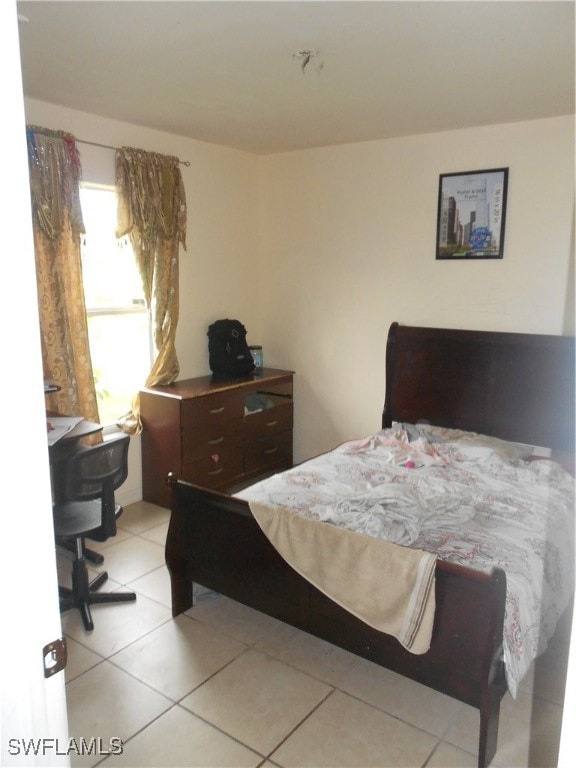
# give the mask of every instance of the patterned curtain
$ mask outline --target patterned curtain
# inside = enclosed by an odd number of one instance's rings
[[[81,164],[74,137],[61,131],[52,131],[34,126],[27,126],[28,152],[39,309],[44,375],[61,387],[60,391],[47,396],[47,408],[62,414],[80,416],[97,423],[99,419],[89,346],[81,264],[80,239],[84,231],[79,194],[81,175]]]
[[[180,373],[175,346],[175,338],[179,307],[179,244],[186,248],[186,228],[187,214],[185,193],[178,158],[126,147],[116,151],[116,182],[118,193],[118,217],[117,238],[129,236],[136,257],[143,284],[147,305],[152,314],[154,338],[157,356],[144,386],[166,385],[175,381]],[[142,429],[139,412],[139,394],[133,400],[131,411],[119,421],[119,425],[130,434],[138,434]]]

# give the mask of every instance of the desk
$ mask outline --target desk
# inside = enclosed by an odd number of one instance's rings
[[[51,449],[58,443],[67,439],[80,439],[101,430],[101,425],[96,423],[87,421],[81,417],[63,417],[57,414],[51,412],[47,412],[46,417],[48,433],[48,444]]]
[[[101,424],[88,421],[84,419],[76,425],[69,433],[62,438],[64,440],[77,440],[102,431],[103,428]]]

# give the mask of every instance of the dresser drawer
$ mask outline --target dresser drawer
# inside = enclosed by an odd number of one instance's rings
[[[243,474],[243,459],[241,439],[236,450],[231,449],[220,453],[216,452],[184,465],[183,470],[183,478],[187,481],[204,487],[215,488],[228,484]]]
[[[290,401],[285,401],[280,405],[264,410],[247,415],[244,420],[244,432],[248,441],[261,436],[275,434],[287,430],[291,430],[293,426],[293,403]]]
[[[199,397],[182,402],[182,428],[184,435],[191,429],[196,429],[201,426],[208,425],[217,425],[232,420],[242,418],[244,413],[244,399],[242,393],[235,391],[226,391],[203,397]]]
[[[283,432],[267,435],[256,436],[246,440],[244,469],[247,474],[273,467],[287,467],[292,466],[293,451],[292,444],[292,431],[288,430]]]
[[[243,419],[236,419],[215,424],[199,424],[195,426],[190,426],[182,435],[182,463],[186,464],[213,454],[220,455],[228,454],[233,451],[242,451]]]

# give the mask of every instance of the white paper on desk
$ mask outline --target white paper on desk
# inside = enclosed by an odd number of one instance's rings
[[[84,419],[81,417],[62,417],[52,416],[47,418],[47,425],[51,425],[47,429],[48,445],[51,446],[73,429],[78,424]]]

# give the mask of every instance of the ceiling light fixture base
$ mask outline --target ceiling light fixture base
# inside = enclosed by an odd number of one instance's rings
[[[299,60],[302,72],[305,73],[308,66],[312,60],[317,59],[319,52],[318,50],[309,48],[303,48],[293,52],[293,58]],[[318,60],[316,63],[317,70],[319,71],[324,67],[323,62]]]

